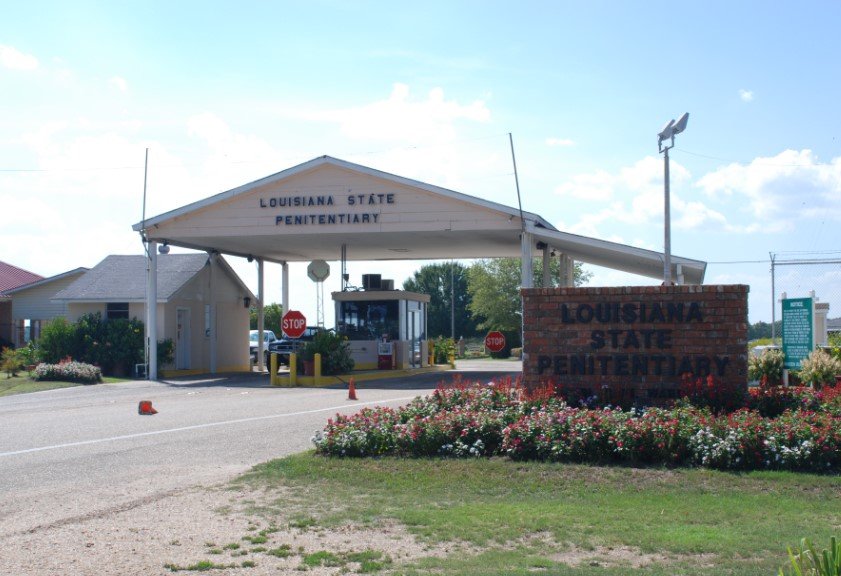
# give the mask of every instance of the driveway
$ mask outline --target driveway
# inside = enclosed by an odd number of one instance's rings
[[[522,369],[517,361],[458,361],[456,370],[360,383],[357,387],[357,401],[348,400],[346,390],[339,388],[272,388],[266,376],[246,375],[189,378],[163,382],[141,381],[78,387],[0,398],[0,538],[41,528],[75,522],[105,510],[130,506],[136,502],[189,487],[223,482],[261,462],[311,448],[310,438],[334,413],[352,413],[364,406],[404,404],[457,376],[466,380],[486,381],[498,376],[515,375]],[[136,409],[140,400],[150,400],[159,413],[153,416],[139,416]]]

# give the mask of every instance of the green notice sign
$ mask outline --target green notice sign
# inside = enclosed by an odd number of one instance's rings
[[[806,358],[813,349],[813,303],[812,298],[799,298],[795,299],[783,299],[782,304],[782,342],[785,358],[784,365],[786,369],[795,370],[799,369],[801,361]]]

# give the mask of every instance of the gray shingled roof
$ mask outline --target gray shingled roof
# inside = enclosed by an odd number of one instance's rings
[[[143,255],[111,255],[84,274],[72,284],[54,296],[53,300],[99,301],[145,301],[147,280],[146,271],[147,258]],[[208,259],[208,254],[168,254],[157,256],[157,284],[158,300],[166,301],[205,266]]]

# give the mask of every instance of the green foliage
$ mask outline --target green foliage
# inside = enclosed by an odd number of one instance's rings
[[[281,304],[277,303],[272,303],[264,306],[264,329],[272,331],[279,336],[282,333],[280,327],[283,314],[283,309]],[[258,317],[256,307],[250,308],[250,329],[254,330],[258,329]]]
[[[512,346],[520,346],[521,314],[521,300],[519,292],[521,284],[521,272],[520,259],[515,258],[484,259],[476,262],[468,269],[468,289],[471,299],[469,310],[479,320],[478,327],[481,331],[499,330],[505,333],[507,343]],[[592,274],[584,271],[580,263],[576,263],[574,273],[574,285],[579,286],[587,282]],[[557,286],[560,272],[559,258],[551,259],[550,270],[553,286]],[[542,286],[542,267],[536,259],[533,264],[535,286]],[[508,357],[511,349],[506,349],[503,356]]]
[[[433,352],[435,364],[446,364],[450,362],[450,357],[455,356],[455,341],[451,338],[442,338],[440,337],[433,341]]]
[[[0,357],[0,370],[7,373],[7,378],[12,378],[22,371],[26,365],[23,355],[20,350],[9,348],[3,348]]]
[[[157,362],[159,370],[163,366],[171,364],[174,362],[174,341],[170,338],[165,338],[167,339],[157,341]]]
[[[456,262],[427,265],[415,272],[413,277],[403,282],[403,290],[430,295],[430,301],[427,309],[428,325],[427,336],[432,337],[448,335],[456,337],[460,336],[469,337],[477,335],[476,321],[469,311],[471,297],[468,290],[467,267]],[[455,335],[451,333],[454,308]]]
[[[322,366],[322,374],[327,375],[347,373],[353,370],[354,362],[351,356],[347,340],[344,336],[338,335],[334,332],[325,330],[317,333],[313,339],[305,344],[300,353],[301,360],[306,361],[313,360],[316,353],[321,354]]]
[[[805,383],[811,383],[815,386],[818,387],[835,382],[835,375],[841,375],[841,362],[822,349],[816,349],[805,359],[801,363],[801,367],[797,374],[801,381]]]
[[[782,350],[770,348],[762,351],[762,353],[758,356],[751,354],[748,359],[748,376],[750,380],[757,380],[763,385],[777,385],[781,382],[784,364],[784,354]]]
[[[772,325],[769,323],[760,321],[748,326],[748,340],[766,339],[770,339],[772,334]],[[777,338],[779,338],[782,332],[782,321],[778,320],[774,325],[774,332]]]
[[[104,321],[98,312],[84,315],[73,325],[62,318],[57,318],[44,327],[38,345],[43,362],[55,364],[68,357],[87,363],[100,366],[107,373],[112,373],[117,370],[127,370],[132,366],[143,361],[144,353],[144,324],[136,319],[115,319]]]
[[[73,357],[77,356],[77,348],[75,340],[76,328],[63,317],[53,319],[42,328],[41,335],[37,343],[42,361],[48,363],[57,363],[67,356]]]
[[[480,320],[478,327],[481,331],[498,330],[512,332],[519,332],[521,328],[521,299],[519,294],[520,280],[520,265],[518,259],[504,258],[478,261],[468,269],[468,290],[472,299],[469,306],[471,313]]]
[[[841,543],[832,535],[829,549],[823,549],[819,555],[811,541],[805,538],[801,540],[799,548],[795,550],[788,548],[789,561],[791,566],[787,574],[794,576],[841,576]],[[787,576],[781,567],[778,576]]]

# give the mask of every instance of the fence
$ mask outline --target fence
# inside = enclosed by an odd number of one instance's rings
[[[776,333],[775,322],[781,318],[781,299],[783,293],[788,298],[797,298],[808,297],[813,290],[817,302],[829,305],[827,326],[829,330],[841,331],[841,259],[822,259],[816,258],[794,259],[777,259],[778,254],[771,253],[772,329],[772,339],[781,335]]]

